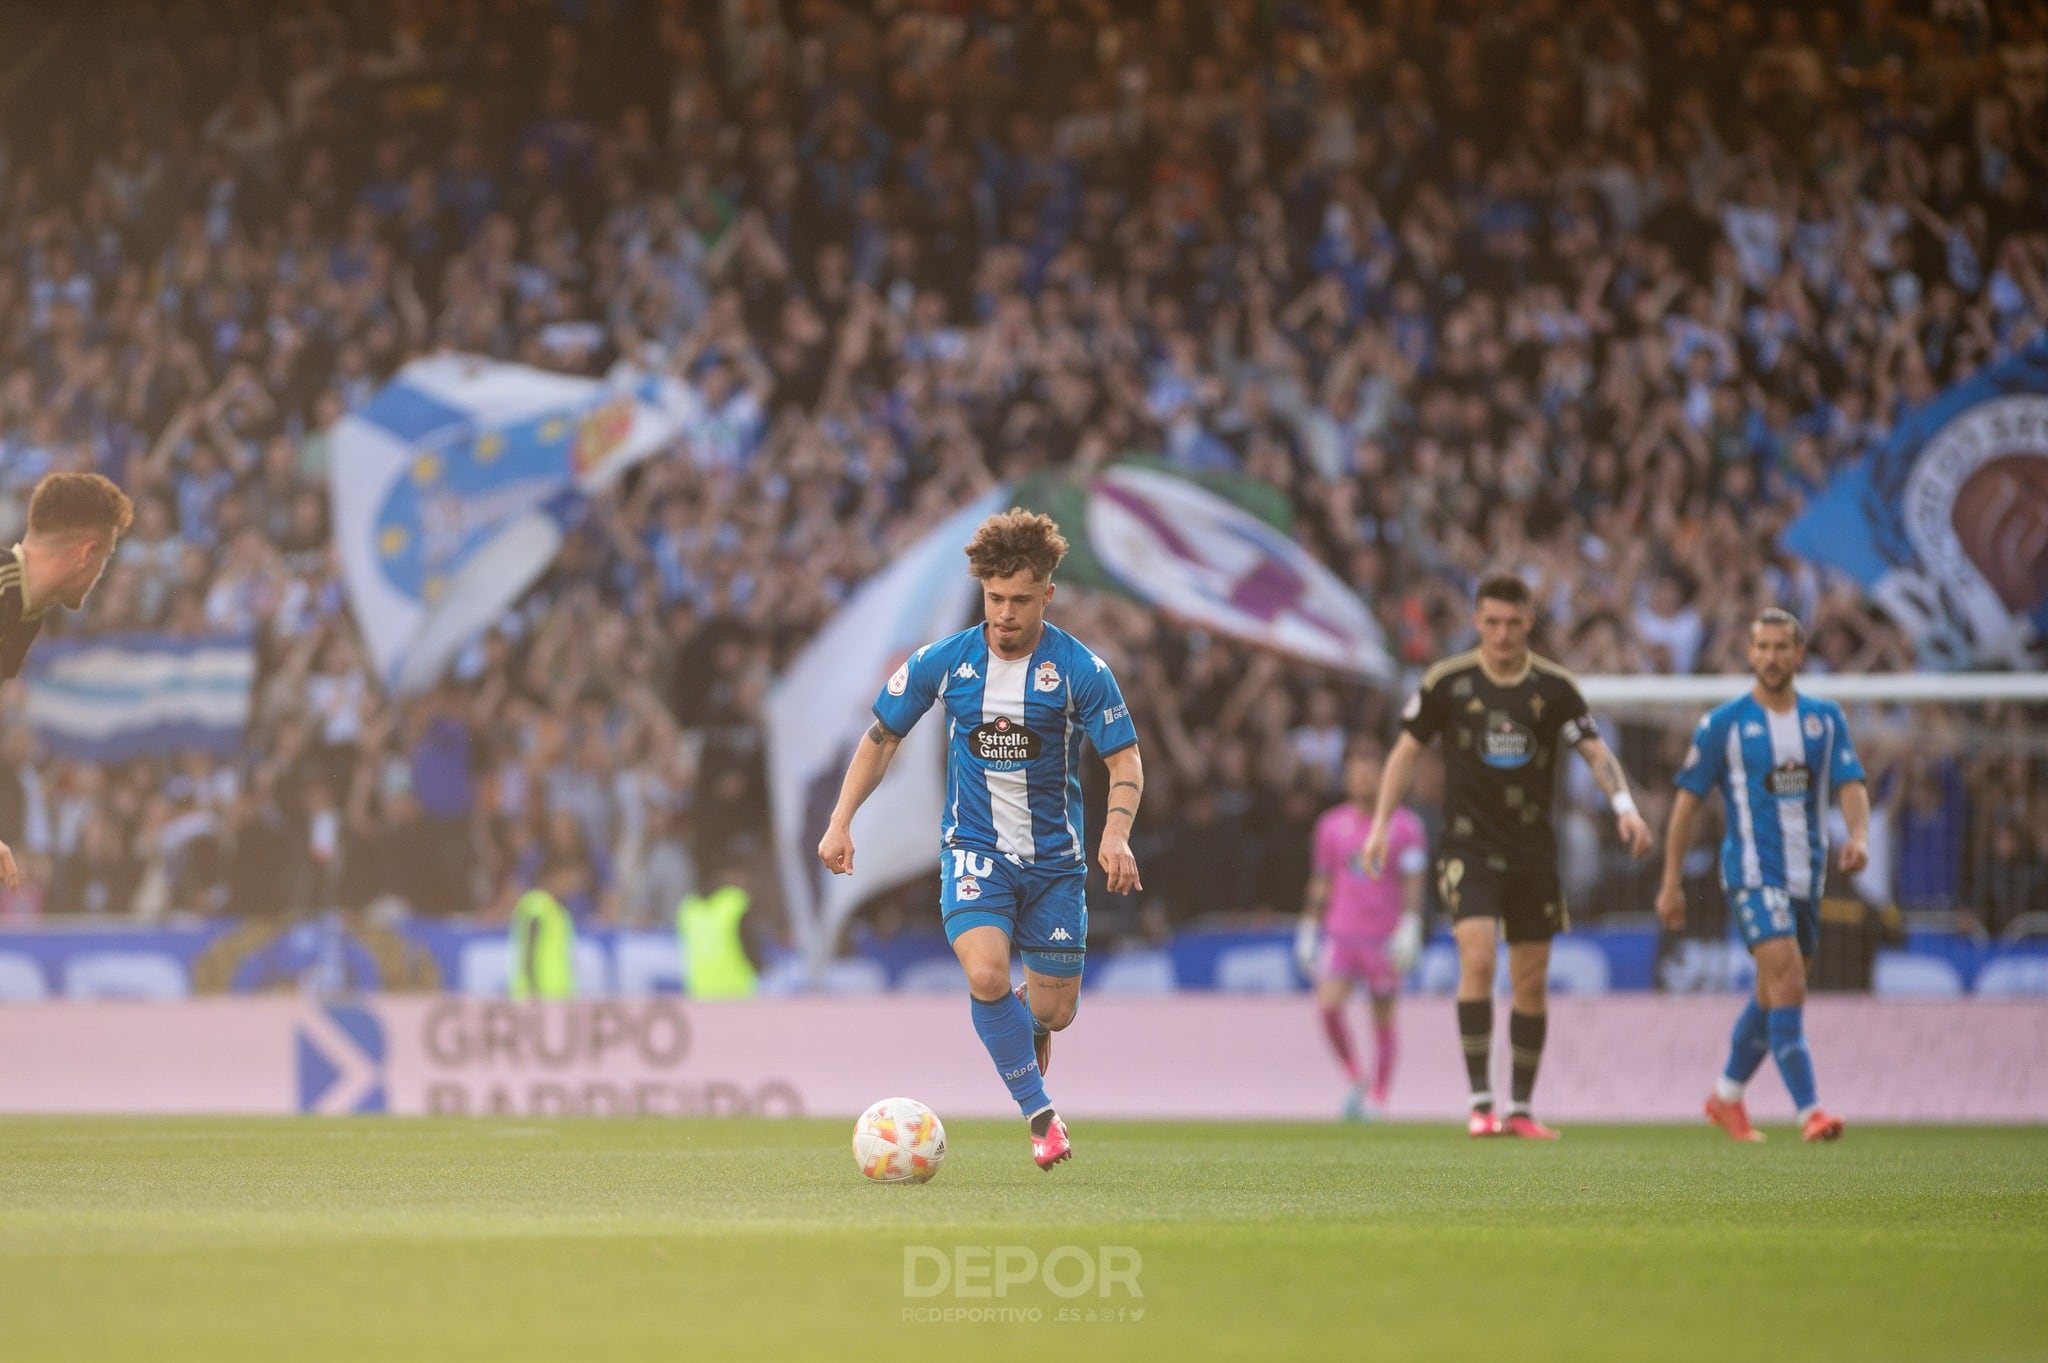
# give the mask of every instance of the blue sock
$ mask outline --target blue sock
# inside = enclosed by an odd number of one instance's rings
[[[1729,1059],[1723,1073],[1727,1079],[1738,1085],[1745,1084],[1753,1077],[1770,1050],[1767,1013],[1752,994],[1732,1031]]]
[[[1049,1104],[1035,1058],[1032,1016],[1024,1003],[1013,994],[1006,994],[999,1000],[990,1003],[971,997],[972,1014],[975,1028],[1023,1114],[1028,1117]]]
[[[1798,1111],[1803,1114],[1817,1105],[1816,1086],[1810,1054],[1803,1036],[1803,1009],[1799,1007],[1773,1008],[1768,1015],[1768,1030],[1770,1046],[1778,1067]]]

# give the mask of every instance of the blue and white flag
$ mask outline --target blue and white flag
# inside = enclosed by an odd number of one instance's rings
[[[1944,391],[1901,419],[1888,445],[1842,472],[1783,533],[1783,547],[1813,561],[1834,566],[1854,576],[1878,605],[1915,639],[1923,665],[1944,670],[1978,666],[2036,669],[2048,666],[2048,440],[2048,336],[2021,352]]]
[[[228,754],[238,751],[248,722],[256,662],[251,636],[242,634],[189,637],[152,634],[122,634],[46,641],[30,654],[27,671],[27,718],[45,748],[57,756],[93,762],[116,762],[192,749]]]
[[[581,499],[675,438],[696,396],[674,381],[627,374],[602,382],[467,356],[445,355],[410,363],[362,409],[344,418],[335,428],[331,469],[334,531],[352,604],[381,681],[400,693],[430,686],[457,651],[490,625],[544,571],[561,545],[564,519]]]

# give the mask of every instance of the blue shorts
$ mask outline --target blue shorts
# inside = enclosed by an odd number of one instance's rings
[[[1087,926],[1086,865],[1038,866],[992,852],[955,848],[941,853],[942,916],[949,944],[972,927],[997,926],[1018,946],[1027,968],[1045,975],[1078,976],[1083,972]]]
[[[1818,945],[1819,923],[1816,902],[1809,898],[1794,898],[1781,888],[1752,888],[1729,891],[1729,901],[1747,948],[1753,952],[1760,943],[1778,937],[1795,936],[1803,957],[1815,956]]]

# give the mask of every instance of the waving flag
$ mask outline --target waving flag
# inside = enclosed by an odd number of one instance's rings
[[[962,551],[980,520],[1010,504],[1000,487],[954,513],[849,597],[835,618],[784,672],[766,698],[767,748],[775,848],[793,924],[814,965],[830,958],[840,926],[861,900],[935,869],[944,794],[944,721],[929,716],[905,738],[883,788],[855,820],[856,869],[850,878],[827,873],[815,855],[852,753],[871,721],[869,710],[892,674],[914,649],[963,627],[971,615],[977,594]]]
[[[1390,682],[1396,671],[1375,618],[1353,590],[1309,554],[1287,531],[1287,503],[1271,487],[1237,475],[1188,476],[1154,460],[1121,462],[1078,481],[1057,474],[1029,480],[1018,488],[1018,500],[1055,517],[1075,547],[1059,573],[1065,583],[1119,590],[1184,623],[1354,675]]]
[[[1939,394],[1901,419],[1888,445],[1843,472],[1783,533],[1783,545],[1803,557],[1840,568],[1860,581],[1871,598],[1914,638],[1922,660],[1929,667],[2003,666],[2028,669],[2048,666],[2048,337]]]
[[[45,748],[59,756],[93,762],[115,762],[186,750],[232,753],[238,749],[248,721],[256,662],[250,635],[234,634],[193,637],[134,633],[49,641],[30,654],[27,672],[27,718]]]
[[[578,501],[675,437],[694,397],[678,383],[639,377],[601,382],[470,357],[438,356],[409,364],[363,409],[344,418],[335,429],[331,474],[336,536],[350,597],[381,680],[396,691],[415,691],[431,683],[450,659],[543,572],[561,544],[563,519]]]

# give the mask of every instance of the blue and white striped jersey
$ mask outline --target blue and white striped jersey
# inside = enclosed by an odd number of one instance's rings
[[[1135,744],[1137,735],[1116,680],[1107,665],[1073,637],[1048,623],[1030,658],[1008,661],[992,656],[980,625],[919,648],[890,679],[872,709],[878,721],[893,734],[905,735],[935,702],[942,699],[950,730],[942,845],[988,850],[1032,864],[1073,865],[1085,863],[1080,766],[1082,736],[1104,757]]]
[[[1780,888],[1796,899],[1818,898],[1824,884],[1827,852],[1826,815],[1832,786],[1866,779],[1840,707],[1831,701],[1796,694],[1794,709],[1781,713],[1766,709],[1749,693],[1713,709],[1701,720],[1675,783],[1702,799],[1718,785],[1723,794],[1727,828],[1722,850],[1722,882],[1725,889]]]

